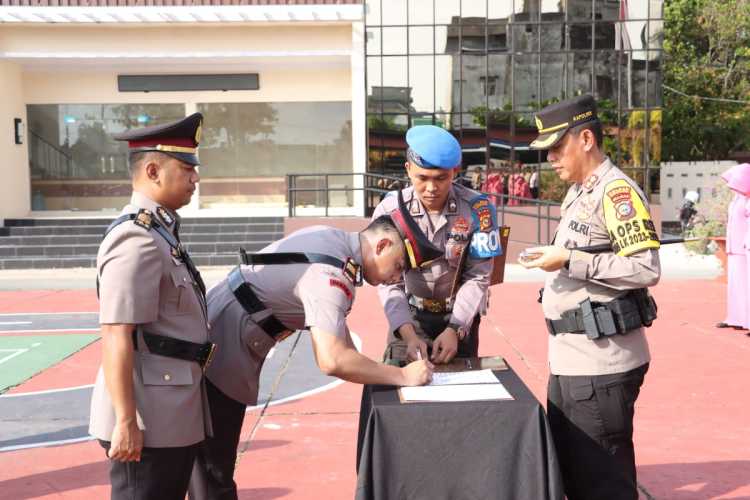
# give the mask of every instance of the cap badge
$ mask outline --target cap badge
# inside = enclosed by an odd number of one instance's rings
[[[538,115],[535,115],[535,122],[538,129],[538,130],[542,130],[544,127],[542,122]]]
[[[201,137],[202,133],[202,124],[199,124],[196,130],[195,135],[195,140],[196,144],[199,144],[200,142]]]

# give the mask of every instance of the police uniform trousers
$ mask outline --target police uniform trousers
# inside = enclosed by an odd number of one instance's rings
[[[246,405],[231,398],[226,395],[206,378],[207,396],[211,413],[213,428],[213,437],[207,437],[198,448],[189,488],[189,500],[237,500],[238,496],[236,483],[233,478],[236,463],[238,446],[246,409]]]
[[[638,500],[633,439],[634,406],[649,365],[647,364],[623,373],[594,376],[572,376],[550,375],[548,386],[548,417],[561,469],[566,495],[569,500]]]
[[[416,322],[415,329],[418,336],[428,344],[428,352],[431,356],[432,348],[432,343],[446,328],[450,319],[451,313],[435,313],[417,309],[412,306],[412,317]],[[458,342],[456,357],[478,357],[478,332],[480,321],[480,316],[477,313],[466,336]],[[407,342],[397,337],[391,332],[389,336],[389,342],[384,354],[384,363],[401,366],[407,363],[406,358]]]
[[[141,458],[139,462],[122,462],[110,459],[111,500],[184,500],[187,490],[195,457],[200,443],[192,445],[184,447],[154,448],[144,447],[141,452]],[[99,440],[100,445],[108,452],[111,442]]]

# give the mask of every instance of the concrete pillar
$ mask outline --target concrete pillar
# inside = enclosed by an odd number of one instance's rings
[[[16,63],[0,59],[0,118],[0,174],[0,225],[3,219],[25,216],[29,214],[31,206],[30,199],[30,181],[26,108],[23,93],[22,71],[20,66]],[[20,118],[22,122],[22,144],[15,144],[15,118]]]

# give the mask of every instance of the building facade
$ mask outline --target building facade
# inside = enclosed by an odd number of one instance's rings
[[[349,172],[364,171],[364,56],[361,3],[332,1],[249,2],[245,5],[213,5],[217,2],[157,0],[144,7],[141,2],[66,2],[63,8],[36,2],[31,7],[4,0],[0,1],[0,89],[4,91],[0,106],[0,154],[4,157],[1,218],[69,212],[97,213],[118,210],[128,201],[130,189],[125,145],[112,140],[111,135],[131,128],[162,123],[198,111],[204,114],[199,191],[188,211],[237,213],[243,215],[286,212],[286,173]],[[352,207],[356,201],[342,193],[332,196],[331,204]],[[353,186],[354,176],[339,178],[339,182]]]
[[[365,0],[255,0],[215,2],[208,0],[154,0],[146,7],[136,0],[0,1],[0,149],[4,182],[0,184],[0,218],[71,213],[109,214],[125,204],[130,193],[125,145],[112,141],[110,135],[135,127],[162,123],[198,111],[205,113],[199,188],[188,213],[286,214],[287,210],[287,173],[337,173],[326,182],[335,191],[299,196],[309,205],[329,204],[343,214],[365,214],[364,197],[347,190],[364,186],[363,173],[403,175],[405,131],[410,125],[430,123],[444,127],[458,136],[464,151],[464,166],[542,165],[545,157],[527,148],[535,133],[533,112],[548,103],[588,91],[597,97],[606,127],[606,148],[614,160],[632,173],[651,192],[658,191],[660,143],[662,0]],[[319,188],[323,177],[301,185]]]
[[[411,125],[429,123],[448,129],[460,139],[464,153],[464,167],[479,166],[484,169],[523,165],[542,165],[546,157],[531,150],[527,147],[536,135],[533,112],[554,101],[589,92],[597,98],[607,137],[605,147],[614,161],[629,170],[651,192],[658,191],[658,167],[661,135],[661,65],[662,1],[590,0],[408,0],[368,0],[365,19],[367,71],[368,170],[375,172],[398,173],[405,163],[403,133]]]

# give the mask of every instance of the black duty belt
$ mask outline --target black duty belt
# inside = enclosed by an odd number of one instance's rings
[[[239,266],[236,266],[230,273],[227,280],[229,288],[232,292],[239,303],[248,314],[253,314],[268,309],[260,300],[252,289],[249,283],[246,282]],[[282,339],[284,332],[288,332],[289,328],[285,327],[272,313],[265,318],[256,322],[264,332],[276,341]]]
[[[215,344],[208,342],[201,344],[152,333],[141,331],[144,342],[151,353],[167,357],[175,358],[183,360],[197,362],[205,372],[211,362],[216,348]],[[132,335],[134,349],[138,351],[137,332],[137,328]]]
[[[650,326],[656,317],[657,308],[653,299],[645,289],[632,290],[623,296],[606,303],[593,302],[588,298],[581,302],[577,308],[563,312],[560,319],[545,319],[549,334],[556,335],[561,333],[584,334],[591,339],[619,334],[623,334],[643,326]]]

